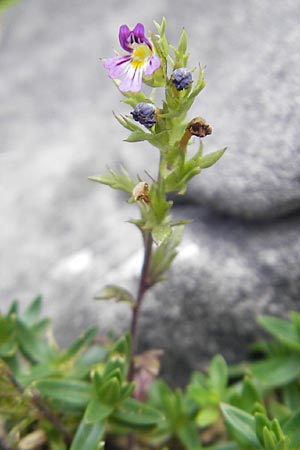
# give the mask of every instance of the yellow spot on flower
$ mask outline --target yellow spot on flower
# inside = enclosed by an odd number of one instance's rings
[[[146,61],[150,56],[151,58],[152,53],[151,49],[145,44],[137,44],[134,49],[132,54],[131,65],[133,65],[135,69],[137,69],[144,65]]]

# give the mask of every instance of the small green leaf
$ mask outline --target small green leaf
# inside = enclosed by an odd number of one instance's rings
[[[104,436],[105,428],[104,423],[90,424],[85,423],[84,420],[82,420],[77,430],[73,441],[71,445],[70,450],[98,450],[100,442]]]
[[[255,363],[251,364],[250,369],[252,374],[263,386],[268,388],[280,386],[284,385],[292,381],[300,375],[300,355],[292,355],[275,357]]]
[[[300,387],[299,382],[300,381],[296,380],[295,381],[283,387],[282,393],[283,395],[283,401],[286,406],[291,410],[297,410],[300,404]]]
[[[208,389],[207,386],[202,386],[194,384],[190,384],[187,389],[188,395],[191,398],[198,404],[203,407],[205,407],[208,405],[216,405],[220,402],[220,398],[216,391]]]
[[[276,448],[276,441],[274,433],[266,427],[264,427],[263,430],[263,437],[264,449],[267,450],[275,450]]]
[[[237,408],[227,404],[221,404],[221,408],[224,418],[225,423],[227,427],[230,432],[241,445],[253,447],[256,449],[260,449],[261,447],[256,435],[255,428],[255,420],[253,416]]]
[[[228,378],[228,372],[227,365],[224,359],[221,355],[216,355],[213,359],[210,365],[209,372],[209,376],[211,387],[213,387],[218,393],[221,399],[222,396],[227,386]]]
[[[61,359],[62,363],[63,362],[67,361],[74,357],[79,353],[86,349],[93,340],[97,333],[97,328],[96,326],[92,326],[82,334],[79,338],[74,341],[71,345],[64,353]]]
[[[216,163],[222,156],[226,150],[226,148],[224,148],[224,149],[213,152],[206,155],[202,156],[199,162],[199,164],[202,169],[210,167]]]
[[[152,237],[155,243],[159,245],[160,244],[166,240],[169,239],[172,233],[172,230],[170,226],[162,224],[163,225],[158,225],[153,228],[152,233]]]
[[[241,393],[243,409],[248,412],[252,413],[254,405],[258,402],[263,403],[262,397],[254,383],[252,379],[246,378],[244,381],[242,389],[242,393]]]
[[[204,72],[202,68],[199,68],[199,72],[198,77],[195,83],[192,91],[189,96],[188,102],[186,107],[189,109],[193,103],[196,97],[201,91],[205,86],[205,81],[203,78],[203,76]]]
[[[111,350],[111,355],[116,355],[116,354],[120,355],[124,355],[127,359],[129,359],[131,355],[131,351],[132,339],[130,333],[126,333],[126,334],[120,337],[115,343],[112,349]]]
[[[197,425],[201,427],[206,427],[212,424],[218,419],[219,415],[219,411],[218,407],[209,406],[204,408],[197,414],[195,421],[196,420]]]
[[[141,130],[137,130],[132,132],[131,133],[125,140],[127,142],[135,142],[148,141],[150,140],[152,135],[149,133],[145,132]]]
[[[300,350],[300,338],[293,324],[287,321],[280,319],[276,317],[264,315],[258,318],[258,323],[268,332],[277,339],[286,345],[293,350]]]
[[[163,415],[160,412],[144,403],[141,403],[133,399],[127,398],[122,403],[117,410],[115,410],[111,417],[112,421],[119,423],[119,424],[133,429],[146,430],[150,429],[157,425],[161,421],[165,420]]]
[[[33,383],[33,387],[37,388],[41,395],[47,398],[51,401],[54,400],[59,407],[59,409],[63,409],[64,407],[78,411],[84,409],[92,397],[93,392],[93,388],[91,384],[83,381],[66,379],[50,378],[37,381]]]
[[[290,449],[299,448],[300,438],[300,410],[299,410],[293,414],[290,418],[282,427],[283,433],[288,436],[289,436],[290,440]]]
[[[37,323],[38,321],[41,310],[41,306],[42,298],[41,296],[37,296],[33,301],[26,309],[23,315],[22,314],[22,319],[25,323],[27,326],[31,326]]]
[[[16,332],[16,328],[15,319],[9,316],[0,316],[0,357],[9,357],[15,354],[17,350]]]
[[[105,185],[109,185],[111,188],[123,191],[131,195],[134,188],[136,184],[135,182],[129,175],[124,168],[121,168],[121,174],[119,174],[113,170],[109,169],[110,174],[102,174],[89,177],[88,179]]]
[[[176,433],[182,443],[186,449],[193,450],[199,450],[203,449],[202,445],[201,444],[199,434],[197,429],[194,423],[190,421],[190,423],[185,424],[178,428],[177,433]]]
[[[184,227],[185,226],[179,226],[174,229],[172,234],[169,239],[163,242],[153,251],[150,264],[150,278],[153,284],[157,282],[162,280],[165,273],[168,270],[177,254],[176,248],[180,243]]]
[[[256,434],[258,438],[262,445],[263,445],[264,441],[264,436],[263,431],[265,427],[269,428],[271,425],[270,421],[266,415],[262,413],[255,413],[254,418],[255,416],[255,426]]]
[[[118,402],[120,395],[120,380],[116,377],[112,377],[104,383],[103,384],[99,390],[98,394],[101,401],[102,402],[108,405],[113,405],[117,403],[115,402]]]
[[[105,404],[101,403],[98,399],[94,399],[89,402],[84,415],[84,422],[87,423],[94,424],[98,422],[101,422],[109,416],[112,412],[114,408]]]
[[[178,46],[178,52],[182,55],[184,55],[186,53],[187,49],[187,34],[185,30],[183,30],[181,34]]]
[[[22,322],[22,320],[17,319],[17,337],[20,349],[21,349],[22,353],[34,363],[46,361],[53,356],[54,352],[40,334],[41,334],[37,328],[37,330],[33,327],[30,328]]]
[[[284,439],[284,435],[279,423],[278,419],[276,418],[275,417],[272,421],[271,425],[271,429],[273,432],[276,438],[276,440],[281,441],[279,440]]]
[[[131,293],[127,290],[119,286],[115,285],[109,285],[105,287],[104,287],[100,293],[94,298],[97,300],[108,300],[112,299],[116,301],[117,302],[127,302],[131,304],[132,305],[134,305],[135,301]]]

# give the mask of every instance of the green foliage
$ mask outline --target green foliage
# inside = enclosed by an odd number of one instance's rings
[[[101,449],[106,439],[113,435],[122,449],[122,438],[134,433],[139,443],[146,442],[158,449],[171,448],[178,445],[183,449],[236,450],[300,450],[300,363],[296,329],[300,315],[292,312],[290,322],[268,316],[258,320],[273,337],[273,341],[264,341],[265,353],[261,361],[243,364],[244,372],[241,377],[230,382],[230,374],[238,372],[228,367],[222,355],[215,355],[205,373],[195,372],[185,390],[170,388],[165,382],[157,380],[149,387],[147,400],[142,402],[134,398],[135,384],[127,379],[131,355],[131,337],[128,333],[114,342],[107,339],[105,346],[97,344],[97,328],[91,327],[64,350],[60,350],[54,340],[46,337],[50,321],[40,318],[41,298],[37,297],[21,314],[15,301],[6,315],[1,314],[0,343],[0,417],[7,444],[13,447],[35,429],[45,434],[49,449]],[[152,276],[157,280],[160,274],[165,273],[165,267],[159,268],[160,264],[169,264],[180,238],[172,234],[174,241],[171,246],[169,237],[157,246],[153,261],[157,261],[151,270],[159,270]],[[125,297],[130,294],[115,286],[111,286],[106,293],[107,297]],[[20,430],[17,439],[15,429]],[[283,345],[287,354],[282,354]]]
[[[97,175],[89,177],[89,180],[97,182],[103,184],[108,185],[114,189],[120,190],[131,195],[133,189],[136,183],[129,175],[124,168],[121,168],[121,173],[119,174],[113,170],[109,169],[110,174]]]

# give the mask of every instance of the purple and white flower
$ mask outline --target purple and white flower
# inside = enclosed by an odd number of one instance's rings
[[[122,25],[119,30],[119,39],[121,47],[127,52],[123,55],[113,57],[105,60],[104,66],[108,71],[108,76],[113,79],[122,79],[119,86],[120,92],[140,92],[142,85],[142,81],[143,75],[147,77],[153,74],[160,66],[160,58],[154,54],[152,46],[150,42],[144,35],[144,26],[139,23],[131,31],[127,25]]]

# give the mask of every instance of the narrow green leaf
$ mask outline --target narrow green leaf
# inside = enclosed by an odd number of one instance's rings
[[[89,177],[88,178],[89,180],[97,182],[105,185],[109,185],[111,188],[124,191],[130,195],[132,194],[132,191],[136,183],[135,182],[126,171],[124,168],[121,168],[121,174],[119,174],[113,170],[109,169],[110,174],[101,174]]]
[[[276,418],[275,417],[272,421],[271,425],[271,429],[273,432],[276,438],[276,440],[281,441],[279,440],[284,439],[284,435],[279,423],[278,419]]]
[[[275,450],[276,448],[276,442],[275,437],[273,432],[266,427],[264,427],[263,430],[263,437],[264,449],[267,450]]]
[[[239,409],[227,404],[221,404],[221,408],[224,418],[225,423],[227,427],[230,432],[241,445],[253,447],[256,449],[260,449],[261,447],[256,435],[255,428],[255,420],[253,416]]]
[[[94,399],[89,402],[84,415],[84,422],[87,423],[94,424],[100,422],[101,422],[109,416],[112,412],[114,408],[105,404],[101,403],[98,399]]]
[[[135,302],[133,297],[131,293],[127,290],[119,286],[115,285],[107,285],[107,286],[103,288],[101,292],[94,298],[97,300],[108,300],[112,299],[116,301],[117,302],[127,302],[131,304],[133,306]]]
[[[291,410],[297,410],[300,404],[300,385],[298,380],[295,380],[295,381],[283,387],[283,401],[286,406]]]
[[[204,408],[197,414],[195,421],[200,427],[205,427],[211,425],[218,419],[219,415],[219,411],[218,407],[209,406]]]
[[[64,353],[61,360],[63,362],[70,360],[70,359],[75,357],[79,352],[81,352],[87,348],[88,346],[93,340],[97,333],[97,328],[96,326],[92,326],[82,334],[79,338],[74,341],[71,345]]]
[[[15,354],[17,350],[16,331],[16,327],[15,318],[8,316],[0,316],[0,357],[10,357]]]
[[[292,323],[275,317],[265,315],[258,318],[258,323],[268,332],[277,339],[282,342],[290,348],[294,350],[300,350],[300,338],[297,331]]]
[[[33,301],[26,309],[24,313],[21,317],[21,318],[25,323],[27,326],[31,326],[35,324],[38,320],[41,312],[41,306],[42,298],[41,296],[37,296]]]
[[[212,360],[209,370],[209,377],[211,385],[218,393],[221,399],[222,396],[227,386],[228,378],[228,372],[227,365],[224,359],[221,355],[216,355]]]
[[[53,356],[53,351],[48,344],[40,335],[40,333],[33,328],[30,328],[24,324],[21,320],[17,319],[17,337],[20,348],[25,356],[35,363],[38,362],[42,362],[48,360]]]
[[[13,300],[9,307],[7,314],[7,316],[16,315],[18,314],[19,309],[19,305],[17,300]]]
[[[222,156],[226,150],[226,148],[224,148],[224,149],[213,152],[206,155],[202,156],[199,162],[199,164],[201,168],[202,169],[210,167],[218,161]]]
[[[138,131],[133,131],[125,140],[125,142],[134,142],[149,141],[150,138],[151,140],[150,133],[147,133],[141,130],[136,130]]]
[[[247,411],[248,412],[252,413],[254,405],[258,402],[263,403],[262,397],[260,393],[254,383],[252,379],[246,378],[244,381],[241,394],[242,398],[243,409]]]
[[[199,450],[203,449],[202,445],[201,444],[199,434],[197,429],[194,423],[190,422],[178,428],[176,435],[177,434],[180,440],[186,449],[193,450]]]
[[[300,314],[295,312],[296,311],[292,311],[290,314],[290,318],[293,325],[300,339]]]
[[[189,96],[187,107],[188,109],[193,104],[194,100],[196,97],[201,91],[205,86],[205,82],[203,78],[203,74],[204,72],[202,68],[199,68],[198,78],[197,79],[195,83],[192,91]]]
[[[82,420],[77,430],[73,441],[71,445],[70,450],[98,450],[100,441],[103,439],[105,432],[105,427],[104,423],[90,424],[85,423],[84,420]]]
[[[271,425],[270,421],[267,416],[263,413],[255,413],[254,418],[255,416],[255,426],[256,434],[262,446],[264,442],[264,438],[263,431],[265,427],[269,428]]]
[[[117,410],[115,410],[111,417],[113,421],[130,428],[144,430],[150,429],[157,425],[161,421],[165,420],[163,415],[159,411],[148,405],[144,403],[141,403],[133,399],[127,398],[122,403]]]
[[[152,254],[150,265],[150,278],[154,284],[155,283],[161,280],[165,272],[168,270],[177,254],[176,248],[180,243],[184,227],[185,226],[177,226],[173,231],[172,235],[168,240],[163,242],[156,248]]]
[[[268,388],[281,386],[291,382],[295,379],[300,375],[300,355],[291,355],[287,356],[283,356],[270,358],[250,365],[250,370],[253,376],[258,379],[263,386]]]
[[[98,392],[100,400],[104,403],[108,405],[114,405],[119,400],[120,394],[120,381],[117,377],[113,377],[106,381],[101,387]]]
[[[184,28],[181,34],[178,46],[178,52],[182,55],[184,55],[186,53],[187,47],[187,34]]]
[[[160,244],[166,240],[169,239],[172,233],[172,230],[170,226],[168,225],[161,224],[156,226],[155,226],[152,231],[152,236],[155,243],[159,245]]]
[[[58,401],[62,405],[66,405],[72,408],[73,406],[76,410],[80,410],[84,409],[92,397],[93,392],[93,388],[91,384],[83,381],[66,379],[50,378],[37,381],[33,383],[33,387],[37,388],[41,395],[51,400]]]
[[[300,410],[299,410],[293,414],[290,418],[282,427],[283,433],[288,436],[289,436],[290,440],[290,447],[288,448],[294,449],[299,448],[300,438]]]

